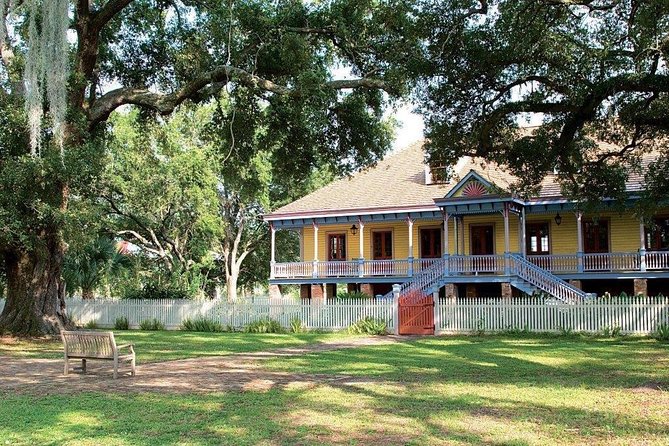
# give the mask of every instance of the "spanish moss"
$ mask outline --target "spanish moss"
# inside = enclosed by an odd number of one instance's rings
[[[24,77],[26,88],[25,106],[29,124],[31,153],[35,155],[39,154],[45,104],[52,122],[54,140],[63,148],[63,126],[67,109],[66,98],[68,72],[69,74],[67,33],[69,26],[69,0],[27,0],[26,5],[28,12],[28,49]],[[44,100],[46,94],[46,105]]]

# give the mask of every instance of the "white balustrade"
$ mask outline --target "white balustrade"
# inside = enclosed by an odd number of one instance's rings
[[[583,255],[583,261],[584,271],[594,272],[599,271],[638,271],[640,266],[640,261],[638,253],[590,253]]]
[[[649,270],[658,270],[669,269],[669,251],[647,251],[646,254],[646,268]]]

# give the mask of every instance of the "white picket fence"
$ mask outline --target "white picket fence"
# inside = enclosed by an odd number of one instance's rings
[[[359,300],[315,305],[288,300],[253,302],[244,302],[171,300],[134,300],[114,301],[67,299],[67,309],[70,316],[79,326],[94,321],[101,327],[113,327],[117,318],[124,317],[128,319],[131,327],[136,328],[143,321],[156,318],[168,329],[178,329],[185,319],[206,318],[219,322],[223,325],[239,329],[262,318],[270,318],[276,320],[284,327],[289,327],[292,320],[299,319],[303,325],[310,329],[336,330],[345,328],[360,319],[369,316],[386,320],[392,325],[393,303],[388,301]]]
[[[669,324],[669,297],[631,297],[603,299],[570,305],[556,302],[544,302],[535,298],[461,298],[457,300],[442,299],[434,306],[436,333],[448,333],[497,332],[509,330],[525,330],[531,332],[580,332],[593,333],[616,329],[625,334],[651,334],[660,323]],[[178,329],[184,320],[203,317],[237,329],[262,318],[273,318],[288,328],[293,319],[299,319],[309,329],[335,330],[343,329],[360,319],[369,316],[386,320],[390,332],[394,327],[394,304],[392,300],[366,300],[328,301],[319,305],[296,301],[239,302],[174,300],[93,300],[67,299],[67,311],[77,324],[84,325],[93,321],[103,328],[112,328],[117,318],[126,317],[132,328],[137,328],[142,321],[156,318],[168,329]],[[0,313],[4,305],[4,299],[0,299]]]
[[[631,297],[629,298],[611,298],[573,304],[567,304],[555,301],[547,303],[535,298],[465,298],[455,301],[442,299],[435,308],[435,324],[437,333],[467,333],[480,331],[493,332],[512,330],[525,330],[531,332],[576,332],[595,333],[617,329],[624,334],[650,334],[655,331],[658,324],[669,324],[669,298],[661,297]]]

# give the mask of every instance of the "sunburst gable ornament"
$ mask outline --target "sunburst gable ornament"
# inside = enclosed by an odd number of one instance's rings
[[[463,187],[462,194],[463,197],[479,197],[487,194],[488,192],[484,185],[478,181],[471,181]]]

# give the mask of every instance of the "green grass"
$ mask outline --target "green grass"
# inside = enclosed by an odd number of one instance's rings
[[[197,395],[178,395],[146,393],[135,395],[91,393],[65,396],[8,395],[0,406],[0,436],[7,444],[130,445],[178,444],[185,445],[402,444],[591,445],[666,445],[669,437],[669,346],[647,339],[616,340],[546,337],[488,337],[425,338],[397,344],[316,353],[297,357],[281,357],[263,364],[277,371],[346,375],[352,378],[309,387],[275,387],[267,392],[234,392]],[[239,335],[250,342],[245,348],[257,347],[256,335]],[[289,342],[291,335],[278,335]]]
[[[116,344],[134,343],[138,362],[142,363],[207,356],[221,356],[235,353],[260,351],[275,348],[294,347],[348,335],[338,333],[318,334],[313,333],[295,334],[280,334],[208,333],[169,331],[146,331],[133,330],[129,331],[115,331]],[[33,358],[61,358],[63,354],[63,347],[60,339],[49,339],[31,340],[0,337],[0,356],[13,356]]]

